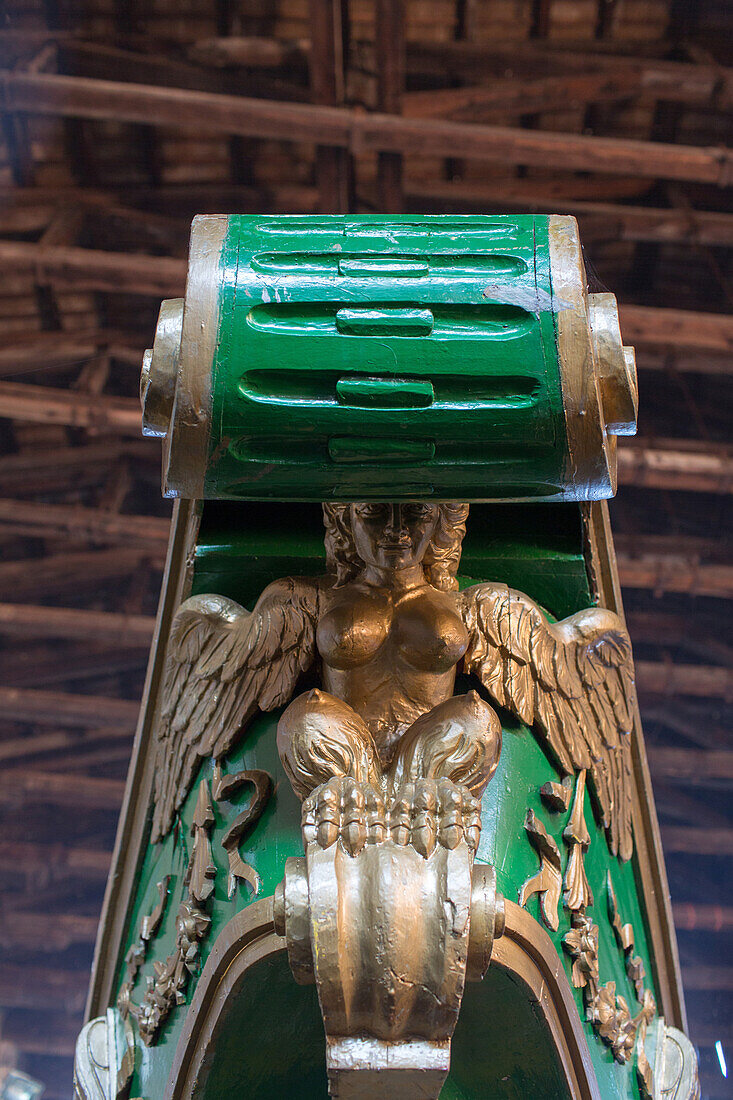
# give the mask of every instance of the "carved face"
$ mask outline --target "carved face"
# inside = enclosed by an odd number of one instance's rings
[[[434,533],[439,517],[439,507],[434,504],[419,502],[397,504],[381,503],[360,503],[351,506],[351,524],[356,549],[363,562],[381,569],[403,569],[421,563]]]

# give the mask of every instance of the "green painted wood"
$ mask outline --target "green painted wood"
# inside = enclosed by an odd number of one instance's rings
[[[551,288],[547,216],[360,216],[304,217],[231,215],[222,255],[219,334],[213,370],[213,427],[204,495],[212,499],[397,499],[404,496],[472,499],[491,498],[553,498],[568,489],[568,463]]]
[[[524,590],[558,619],[590,604],[578,505],[476,505],[471,508],[463,553],[461,584],[498,579]],[[323,571],[323,531],[319,506],[307,504],[205,504],[195,563],[194,592],[217,591],[251,607],[267,582],[289,574],[313,575]],[[495,864],[500,892],[515,901],[522,885],[540,866],[523,828],[527,808],[532,807],[566,854],[561,835],[569,814],[550,814],[539,797],[539,786],[560,774],[531,731],[503,712],[504,742],[500,764],[483,800],[483,828],[479,859]],[[493,976],[480,988],[468,986],[456,1035],[454,1069],[443,1093],[444,1100],[478,1100],[487,1097],[556,1096],[548,1062],[537,1063],[526,1078],[501,1082],[516,1033],[512,991],[497,992]],[[262,879],[262,896],[271,894],[282,877],[286,858],[302,854],[300,808],[280,765],[274,738],[279,713],[258,716],[226,763],[230,773],[246,768],[263,768],[274,777],[274,795],[258,825],[241,846],[241,856],[256,868]],[[647,968],[647,986],[655,993],[646,925],[637,890],[638,865],[613,860],[587,797],[584,812],[592,843],[585,864],[596,903],[589,911],[600,930],[600,981],[613,980],[634,1013],[639,1009],[607,916],[605,878],[610,868],[623,921],[633,924],[637,951]],[[196,799],[195,784],[180,816],[181,828],[144,852],[136,897],[132,901],[125,951],[137,938],[140,920],[158,900],[155,885],[165,874],[172,874],[171,893],[163,924],[138,978],[132,1000],[141,1000],[155,960],[162,961],[173,950],[175,914],[184,891],[183,877],[190,850],[190,827]],[[305,1099],[324,1097],[322,1063],[312,1047],[320,1018],[297,1006],[302,995],[284,972],[273,978],[269,1001],[253,999],[249,1025],[263,1035],[283,1036],[287,1049],[282,1066],[273,1062],[270,1069],[290,1073],[293,1066],[303,1066],[302,1086],[287,1086],[290,1092]],[[228,804],[216,804],[212,848],[219,872],[211,903],[212,930],[202,949],[204,962],[225,923],[254,899],[249,887],[240,884],[232,901],[226,897],[226,857],[220,841],[231,822],[249,803],[246,790]],[[138,1065],[130,1094],[152,1100],[162,1096],[185,1014],[185,1005],[174,1010],[153,1049],[138,1043]],[[638,1093],[633,1063],[620,1067],[588,1026],[588,1045],[604,1100],[636,1100]],[[255,1051],[257,1069],[244,1097],[269,1097],[263,1069],[268,1063]],[[569,976],[571,963],[561,944],[571,924],[563,909],[557,934],[547,930]],[[247,1044],[232,1042],[232,1057],[247,1058]],[[538,898],[528,902],[528,912],[540,920]],[[463,677],[455,690],[460,693],[475,684]],[[204,764],[200,776],[211,777],[212,765]],[[582,994],[576,990],[576,1003],[583,1016]],[[120,959],[119,983],[125,969]],[[190,981],[188,1001],[196,982]]]
[[[295,986],[284,955],[255,964],[238,997],[217,1043],[217,1059],[196,1100],[220,1100],[224,1097],[241,1097],[250,1100],[279,1100],[287,1095],[303,1100],[328,1100],[324,1034],[315,988]],[[566,1100],[567,1093],[559,1061],[536,1008],[509,976],[494,969],[480,986],[468,986],[452,1046],[451,1072],[441,1094],[442,1100],[525,1100],[529,1097],[540,1097],[544,1100]],[[273,1028],[269,1010],[274,998],[280,1006],[277,1028]]]

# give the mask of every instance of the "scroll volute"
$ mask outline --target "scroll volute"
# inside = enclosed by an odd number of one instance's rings
[[[184,298],[163,300],[160,309],[153,348],[145,351],[143,360],[140,391],[142,410],[142,431],[145,436],[165,437],[169,428],[173,408],[178,370],[183,323]]]
[[[619,322],[618,307],[615,295],[607,292],[588,295],[589,323],[599,385],[603,415],[607,433],[617,435],[632,435],[636,433],[638,409],[638,390],[634,348],[623,345]]]

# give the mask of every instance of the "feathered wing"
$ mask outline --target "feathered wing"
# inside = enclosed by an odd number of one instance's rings
[[[157,841],[167,834],[190,789],[202,759],[222,756],[230,749],[242,727],[258,707],[265,712],[289,701],[300,675],[312,665],[315,656],[318,586],[313,580],[287,578],[267,587],[251,613],[226,596],[198,595],[183,602],[175,617],[168,644],[157,733],[152,840]]]
[[[529,597],[504,585],[487,583],[467,588],[461,596],[470,639],[465,658],[465,670],[476,675],[498,704],[510,710],[527,725],[539,727],[562,768],[569,774],[583,768],[588,769],[612,853],[628,860],[633,852],[632,816],[632,766],[630,736],[633,726],[634,672],[630,640],[618,615],[603,609],[587,609],[553,624]]]

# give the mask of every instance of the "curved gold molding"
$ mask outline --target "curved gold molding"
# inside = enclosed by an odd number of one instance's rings
[[[218,276],[229,220],[228,215],[196,216],[192,225],[186,293],[183,311],[178,375],[169,426],[164,447],[163,466],[164,495],[196,499],[202,499],[210,436],[212,409],[212,367],[217,345],[220,310],[218,296],[220,280]]]
[[[286,939],[276,934],[274,927],[274,897],[270,896],[253,903],[230,920],[219,934],[197,983],[176,1050],[165,1093],[166,1100],[190,1100],[202,1065],[210,1048],[214,1045],[218,1029],[227,1001],[236,994],[248,971],[254,964],[270,956],[287,950]]]
[[[572,482],[579,489],[584,486],[590,499],[614,495],[616,487],[615,452],[604,429],[601,402],[587,320],[588,306],[585,271],[576,219],[568,215],[552,215],[549,220],[549,242],[552,288],[556,321],[562,395]]]
[[[254,903],[231,919],[219,935],[199,979],[176,1050],[165,1093],[166,1100],[191,1100],[200,1070],[214,1045],[227,1001],[236,994],[250,968],[261,960],[286,950],[286,941],[274,931],[273,896]],[[546,1021],[560,1058],[571,1100],[601,1100],[585,1036],[569,982],[551,940],[535,919],[515,904],[507,901],[504,937],[495,941],[491,965],[500,967],[520,979],[528,989]]]

